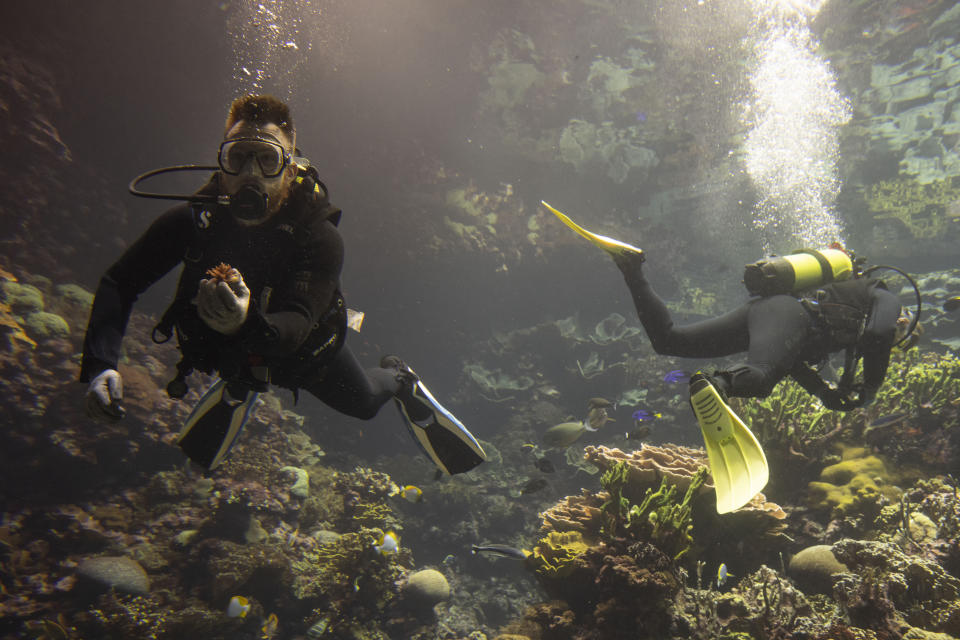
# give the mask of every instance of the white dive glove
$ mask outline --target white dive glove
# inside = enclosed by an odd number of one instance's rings
[[[238,274],[238,281],[229,284],[224,281],[213,278],[200,280],[196,302],[199,317],[212,329],[226,335],[231,335],[237,332],[246,320],[250,299],[250,291]]]
[[[125,410],[121,404],[123,397],[123,388],[121,375],[115,369],[106,369],[94,378],[89,384],[86,399],[86,412],[90,418],[103,422],[116,422],[125,416]]]

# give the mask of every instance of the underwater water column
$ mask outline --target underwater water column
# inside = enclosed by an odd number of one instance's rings
[[[839,93],[835,77],[826,60],[816,53],[817,44],[808,24],[825,0],[751,0],[755,17],[746,42],[755,55],[748,76],[754,94],[744,105],[742,117],[748,128],[744,149],[746,170],[757,192],[753,221],[754,227],[762,232],[766,251],[785,252],[802,246],[823,247],[842,238],[842,226],[835,210],[835,202],[840,190],[838,164],[840,127],[850,120],[852,113],[848,99]]]
[[[321,46],[327,44],[326,31],[319,0],[242,0],[235,3],[221,5],[227,16],[227,29],[235,58],[233,84],[236,95],[270,92],[283,99],[289,99],[296,93],[298,72],[308,61],[315,44]]]

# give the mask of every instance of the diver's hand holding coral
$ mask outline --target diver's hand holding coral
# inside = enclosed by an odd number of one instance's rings
[[[239,273],[234,270],[235,277],[230,282],[216,277],[200,280],[196,302],[199,317],[212,329],[226,335],[236,334],[246,319],[250,300],[250,292]]]
[[[123,397],[123,388],[121,375],[115,369],[106,369],[94,378],[89,385],[86,398],[86,411],[88,416],[95,420],[103,422],[116,422],[125,416],[125,410],[121,404]]]

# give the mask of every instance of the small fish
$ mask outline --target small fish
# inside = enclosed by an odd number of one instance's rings
[[[271,640],[275,635],[278,629],[279,624],[277,615],[271,612],[264,622],[261,628],[261,640]]]
[[[307,630],[306,637],[311,640],[319,639],[325,635],[328,628],[329,628],[330,622],[329,618],[323,617],[315,623]]]
[[[347,308],[347,326],[351,329],[359,333],[365,316],[365,312]]]
[[[443,558],[442,563],[445,566],[451,566],[456,564],[456,557],[452,554],[448,554]]]
[[[639,111],[636,113],[636,117],[637,121],[642,123],[647,121],[647,115],[644,111]]]
[[[553,463],[548,459],[544,457],[536,460],[534,464],[539,471],[546,473],[555,473],[555,467]]]
[[[945,301],[943,304],[943,310],[946,312],[951,312],[955,310],[960,309],[960,296],[953,296]]]
[[[582,422],[566,422],[554,426],[549,429],[543,434],[542,439],[543,443],[548,447],[557,448],[565,448],[571,445],[583,435],[587,430],[586,425]]]
[[[233,596],[229,603],[226,611],[226,615],[231,618],[244,618],[250,610],[250,604],[247,598],[243,596]]]
[[[388,531],[380,537],[377,543],[372,546],[378,553],[385,555],[396,554],[399,550],[399,539],[393,531]]]
[[[726,581],[728,577],[734,577],[734,574],[728,572],[725,562],[718,567],[717,580],[717,588],[719,589]]]
[[[881,427],[890,425],[899,422],[908,417],[910,414],[905,412],[901,412],[890,415],[879,417],[870,423],[870,427]]]
[[[658,412],[652,412],[648,410],[642,409],[637,409],[632,415],[633,420],[638,424],[645,421],[650,421],[654,419],[662,418],[662,413]]]
[[[597,407],[589,410],[585,423],[586,429],[590,431],[596,431],[603,427],[607,422],[614,421],[614,418],[610,417],[606,408]]]
[[[537,492],[549,486],[549,484],[545,479],[539,478],[534,478],[525,483],[520,490],[521,495],[524,495]]]
[[[421,489],[413,485],[404,486],[399,493],[402,498],[410,502],[417,503],[421,502],[423,498],[423,493]]]
[[[489,553],[500,556],[524,560],[532,554],[529,550],[512,547],[507,545],[495,544],[488,545],[472,545],[471,551],[474,555],[482,552]]]
[[[673,370],[669,372],[663,377],[663,381],[670,383],[682,383],[689,382],[691,375],[690,373],[684,370],[679,369],[677,370]]]
[[[651,430],[649,426],[645,425],[638,425],[638,427],[632,431],[624,433],[626,439],[642,440],[650,436]]]
[[[282,48],[286,50],[298,50],[298,45],[293,41],[289,41],[282,44],[281,47]]]
[[[359,581],[360,583],[360,575],[359,575],[354,578],[353,582],[353,586],[354,592],[359,592],[360,588]]]

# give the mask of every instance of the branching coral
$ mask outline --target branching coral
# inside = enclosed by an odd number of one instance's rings
[[[808,450],[815,443],[827,440],[838,431],[842,415],[824,408],[820,403],[812,401],[811,396],[794,381],[786,378],[767,397],[759,399],[731,399],[731,405],[757,435],[760,442],[766,446],[785,449],[792,448],[796,451]]]
[[[677,485],[670,484],[666,479],[662,480],[660,487],[655,493],[648,489],[647,494],[640,505],[634,505],[629,509],[627,528],[632,532],[639,529],[641,538],[650,540],[657,547],[676,561],[688,551],[693,541],[692,532],[693,528],[692,515],[693,499],[706,481],[707,467],[701,467],[695,475],[681,500],[677,495]]]
[[[933,352],[921,352],[915,348],[905,352],[895,351],[892,355],[885,382],[879,391],[871,410],[871,415],[888,415],[896,413],[917,414],[922,408],[943,419],[942,427],[947,428],[957,426],[958,418],[954,405],[960,395],[960,359],[951,354],[944,355]]]

